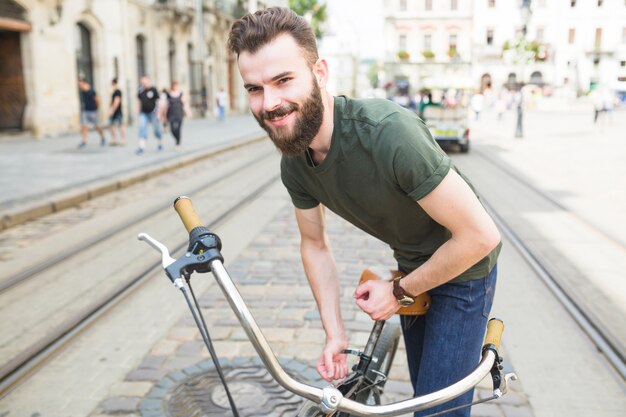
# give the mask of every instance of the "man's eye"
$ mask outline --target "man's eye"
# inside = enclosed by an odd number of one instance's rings
[[[259,91],[262,89],[259,87],[249,87],[247,90],[249,94],[251,94]]]
[[[278,80],[279,84],[283,84],[291,80],[291,78],[287,77],[283,78],[282,77],[279,81]]]

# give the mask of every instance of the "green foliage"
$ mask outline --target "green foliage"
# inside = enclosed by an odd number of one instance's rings
[[[316,38],[320,39],[324,36],[321,27],[328,17],[326,4],[321,4],[316,0],[289,0],[289,8],[299,15],[308,19],[314,31]]]
[[[538,62],[542,62],[548,59],[549,56],[548,51],[548,45],[535,41],[527,41],[524,36],[519,36],[513,41],[505,41],[502,47],[503,52],[509,51],[513,51],[513,58],[515,63],[526,63],[534,61]]]
[[[422,53],[423,57],[427,59],[431,59],[434,58],[435,55],[433,51],[429,50],[424,50]]]
[[[409,60],[410,56],[410,55],[407,51],[403,50],[399,50],[401,51],[398,51],[397,55],[399,59],[404,61]]]

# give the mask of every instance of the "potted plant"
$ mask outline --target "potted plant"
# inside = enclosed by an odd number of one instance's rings
[[[429,50],[426,50],[422,52],[423,57],[426,59],[430,59],[434,58],[435,55],[433,51]]]
[[[398,58],[402,61],[408,61],[410,57],[410,55],[407,51],[403,50],[399,50],[397,54]]]

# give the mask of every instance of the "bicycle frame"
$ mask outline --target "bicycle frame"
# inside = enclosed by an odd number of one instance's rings
[[[284,388],[300,396],[319,404],[323,412],[328,413],[336,410],[359,416],[394,416],[426,409],[442,404],[461,395],[474,387],[485,377],[491,373],[494,383],[493,399],[498,398],[506,393],[509,380],[516,379],[515,374],[501,375],[500,358],[497,351],[503,326],[500,321],[495,326],[489,326],[481,360],[473,372],[454,384],[433,393],[385,405],[366,405],[347,398],[334,386],[319,388],[298,381],[287,374],[280,364],[224,266],[220,252],[221,244],[218,237],[202,226],[189,201],[189,213],[183,213],[177,208],[190,235],[189,251],[178,260],[171,258],[165,246],[144,233],[137,236],[162,253],[162,264],[169,278],[179,289],[184,290],[185,284],[182,277],[189,277],[192,272],[196,271],[212,273],[249,339],[271,375]],[[200,244],[202,250],[196,250]]]

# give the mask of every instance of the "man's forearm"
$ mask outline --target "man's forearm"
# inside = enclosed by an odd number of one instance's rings
[[[321,247],[311,244],[303,243],[301,246],[301,254],[305,271],[312,291],[315,298],[326,335],[328,339],[339,337],[344,338],[345,336],[339,301],[340,297],[339,280],[335,262],[332,254],[330,250],[327,246]]]
[[[474,265],[490,253],[499,244],[499,238],[497,239],[493,236],[485,238],[468,236],[459,238],[453,237],[436,250],[428,261],[409,274],[403,279],[402,284],[403,288],[411,294],[417,295],[443,284],[453,279],[461,274]]]

